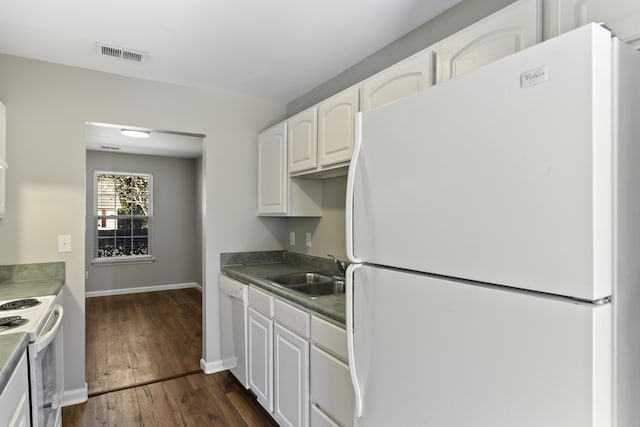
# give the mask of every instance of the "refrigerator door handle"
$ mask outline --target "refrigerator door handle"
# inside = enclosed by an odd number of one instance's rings
[[[353,277],[356,270],[363,266],[359,264],[350,264],[347,269],[346,274],[346,326],[349,367],[350,375],[354,390],[355,398],[355,406],[354,411],[357,418],[361,418],[363,411],[363,402],[356,369],[354,343],[354,338],[353,287],[354,284]]]
[[[354,150],[350,166],[348,170],[346,193],[346,204],[345,208],[346,220],[346,251],[349,261],[353,263],[363,262],[354,255],[353,230],[354,183],[355,176],[361,148],[361,135],[362,113],[357,113],[355,120],[355,143]]]

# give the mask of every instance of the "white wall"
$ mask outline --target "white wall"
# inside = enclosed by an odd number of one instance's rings
[[[283,249],[284,222],[262,221],[256,217],[256,132],[285,117],[285,105],[281,102],[223,90],[215,91],[194,89],[134,79],[8,56],[0,55],[0,98],[7,106],[7,158],[10,168],[7,173],[7,214],[0,222],[0,264],[14,264],[59,261],[66,262],[67,290],[65,297],[65,384],[67,391],[83,389],[85,382],[85,285],[84,280],[85,226],[85,123],[89,121],[174,130],[207,135],[203,163],[206,176],[205,189],[205,222],[206,275],[204,279],[204,356],[206,361],[214,361],[220,358],[217,280],[220,252]],[[71,234],[72,253],[57,253],[57,234]]]
[[[198,208],[200,196],[196,165],[196,159],[176,158],[108,152],[87,151],[86,160],[86,216],[85,263],[88,278],[85,282],[86,292],[109,291],[130,288],[194,283],[202,284],[201,242],[196,233],[200,232],[201,212]],[[95,234],[94,207],[94,174],[96,170],[109,171],[152,173],[153,177],[153,220],[151,226],[151,252],[155,261],[151,263],[93,263]]]

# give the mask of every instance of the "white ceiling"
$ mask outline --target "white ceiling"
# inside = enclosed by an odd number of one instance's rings
[[[288,102],[316,87],[460,1],[460,0],[193,0],[168,1],[148,0],[113,0],[107,1],[85,0],[0,0],[0,53],[25,57],[139,78],[203,88],[227,88],[275,98]],[[149,53],[147,62],[140,64],[96,54],[97,42]]]
[[[86,127],[86,150],[134,154],[155,155],[169,157],[196,158],[202,156],[203,144],[203,136],[147,129],[137,127],[95,123],[88,123]],[[149,138],[136,138],[125,136],[120,133],[121,129],[141,130],[150,132]]]

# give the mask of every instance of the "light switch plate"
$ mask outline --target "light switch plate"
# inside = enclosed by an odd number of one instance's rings
[[[59,235],[58,238],[58,252],[71,252],[71,236],[69,235]]]

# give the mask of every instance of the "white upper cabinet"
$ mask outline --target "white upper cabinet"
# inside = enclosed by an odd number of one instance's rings
[[[258,216],[279,216],[318,217],[322,216],[322,182],[314,180],[298,180],[290,178],[287,166],[287,124],[283,122],[262,132],[258,136]]]
[[[314,107],[304,111],[289,119],[287,123],[288,127],[289,151],[288,161],[289,173],[293,173],[317,168],[317,108]]]
[[[428,48],[388,68],[364,81],[361,92],[362,93],[361,110],[365,112],[371,111],[401,98],[429,87],[431,83],[431,60],[433,48]]]
[[[352,87],[324,101],[317,106],[306,110],[294,116],[288,120],[288,167],[290,176],[303,176],[315,178],[326,178],[345,174],[352,155],[355,142],[355,116],[358,110],[359,87]]]
[[[355,141],[355,116],[358,110],[358,87],[353,87],[328,99],[320,104],[318,108],[318,150],[319,166],[324,167],[329,166],[350,161],[353,152]]]
[[[591,22],[603,23],[610,27],[620,39],[630,44],[636,49],[640,49],[640,0],[544,0],[544,38],[548,39]]]
[[[262,132],[258,136],[258,173],[259,177],[258,190],[258,212],[261,214],[287,214],[287,204],[288,178],[286,159],[287,148],[286,141],[286,123],[281,123]]]
[[[439,43],[437,62],[437,81],[442,82],[475,69],[538,43],[541,39],[541,9],[539,0],[521,0],[506,7],[451,36]]]

